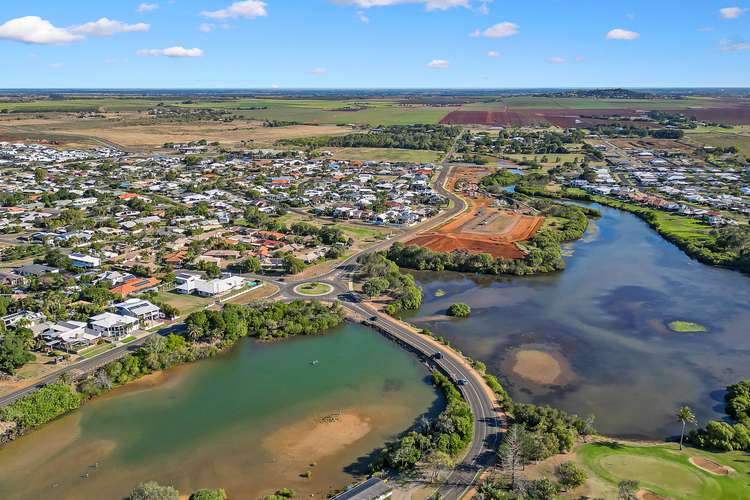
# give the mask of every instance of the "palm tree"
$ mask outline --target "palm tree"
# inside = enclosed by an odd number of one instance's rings
[[[680,450],[684,449],[683,448],[683,441],[685,432],[685,428],[687,423],[695,424],[697,421],[695,415],[691,409],[687,406],[682,406],[684,407],[679,408],[676,414],[677,421],[682,422],[682,428],[680,440]]]

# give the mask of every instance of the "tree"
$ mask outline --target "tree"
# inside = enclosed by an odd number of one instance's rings
[[[201,489],[191,494],[188,500],[227,500],[228,497],[224,489],[219,489],[213,490],[207,489]]]
[[[510,473],[511,477],[511,487],[515,487],[518,469],[525,464],[524,449],[525,431],[522,425],[512,425],[506,433],[504,437],[503,442],[498,451],[501,467]]]
[[[286,273],[292,275],[297,274],[303,271],[305,267],[305,263],[300,259],[289,253],[283,256],[283,267]]]
[[[569,461],[558,466],[556,472],[562,486],[566,489],[570,489],[578,487],[584,484],[587,478],[586,473],[574,463]]]
[[[683,441],[685,432],[685,428],[687,423],[695,424],[697,421],[695,415],[691,409],[687,406],[682,406],[684,407],[679,408],[676,414],[676,420],[682,423],[682,427],[680,439],[680,450],[684,449],[683,448]]]
[[[162,486],[154,481],[149,481],[145,483],[142,483],[132,490],[129,496],[129,500],[179,500],[179,492],[173,486]]]
[[[34,355],[27,351],[26,340],[24,337],[16,332],[8,332],[0,343],[0,371],[14,376],[16,370],[24,365],[34,359]]]
[[[467,318],[471,313],[471,309],[469,305],[462,303],[455,303],[450,306],[447,313],[450,316],[458,318]]]
[[[238,263],[236,267],[237,272],[242,273],[258,273],[261,268],[261,263],[259,258],[255,256],[251,256],[246,259]]]
[[[632,480],[622,480],[618,485],[618,500],[637,500],[637,493],[640,489],[640,485],[638,481]]]
[[[376,277],[367,280],[363,285],[363,291],[367,296],[371,297],[375,297],[380,295],[389,288],[389,281],[385,278],[380,277]]]
[[[449,454],[440,450],[434,450],[425,457],[425,462],[433,468],[433,482],[437,480],[441,470],[453,468],[454,462]]]

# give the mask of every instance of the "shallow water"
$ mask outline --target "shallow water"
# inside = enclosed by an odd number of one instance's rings
[[[722,418],[724,386],[750,376],[750,276],[708,266],[695,262],[632,214],[599,206],[603,214],[582,240],[570,246],[566,271],[552,275],[504,279],[451,273],[413,273],[425,290],[424,306],[411,321],[447,338],[462,351],[487,363],[489,371],[498,374],[516,400],[551,404],[579,414],[596,414],[596,428],[604,433],[629,437],[662,438],[680,432],[673,415],[679,405],[691,405],[703,425],[708,418]],[[513,371],[516,353],[525,349],[546,352],[573,371],[561,384],[543,385]],[[671,332],[666,325],[673,320],[693,321],[709,327],[709,334],[684,334]],[[466,302],[472,307],[472,317],[462,321],[439,316],[454,302]],[[440,288],[448,293],[438,298],[433,295]]]
[[[256,498],[282,487],[291,487],[301,495],[324,495],[331,489],[345,487],[361,469],[358,461],[413,424],[424,412],[434,412],[441,404],[426,373],[417,360],[371,330],[349,324],[321,337],[298,338],[271,344],[245,340],[226,356],[173,369],[161,376],[121,388],[24,437],[0,450],[0,499],[64,499],[123,498],[137,483],[151,479],[178,487],[183,494],[199,488],[225,488],[232,498]],[[340,413],[337,422],[327,423],[321,418]],[[311,469],[311,480],[299,475]]]

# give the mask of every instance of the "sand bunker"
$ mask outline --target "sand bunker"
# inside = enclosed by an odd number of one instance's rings
[[[637,492],[637,498],[640,500],[666,500],[667,498],[647,490],[641,490]]]
[[[535,349],[521,349],[513,353],[510,359],[512,372],[521,377],[534,383],[541,385],[562,385],[568,382],[574,378],[573,374],[565,360],[561,357],[546,351]]]
[[[347,412],[324,416],[312,421],[307,420],[286,426],[271,434],[264,442],[264,448],[281,457],[281,460],[293,462],[313,462],[322,458],[336,453],[365,437],[372,429],[370,419],[352,412]]]
[[[724,466],[710,460],[700,457],[690,457],[689,461],[693,465],[705,471],[715,475],[725,476],[731,474],[735,470],[729,467]]]

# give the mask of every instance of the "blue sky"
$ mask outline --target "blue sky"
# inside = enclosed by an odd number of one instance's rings
[[[492,0],[170,0],[4,0],[0,15],[0,47],[4,68],[0,73],[0,88],[269,88],[339,88],[350,87],[449,88],[587,87],[610,86],[639,87],[750,86],[750,0]]]

